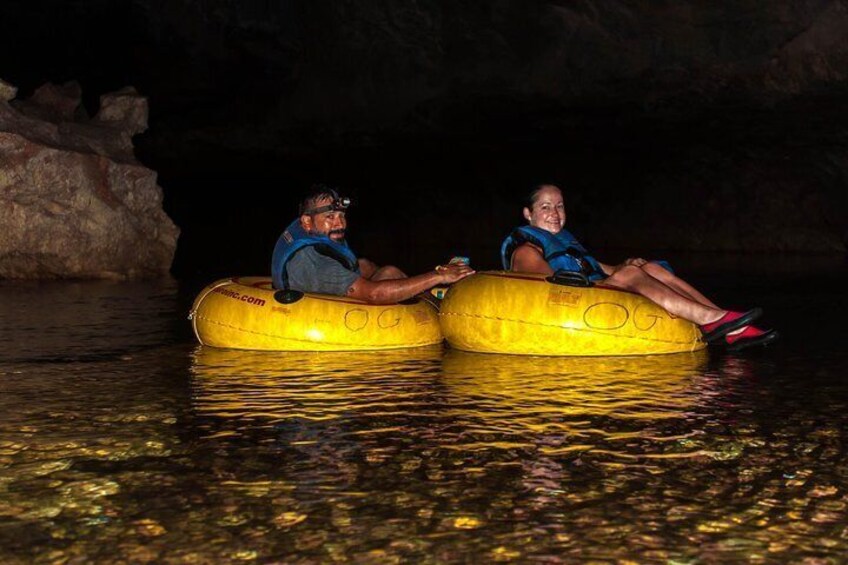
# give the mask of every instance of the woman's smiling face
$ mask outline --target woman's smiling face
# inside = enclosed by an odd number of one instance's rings
[[[532,226],[548,231],[555,234],[561,231],[566,221],[566,214],[561,191],[555,185],[544,185],[538,190],[532,203],[532,208],[525,207],[523,211],[525,217]]]

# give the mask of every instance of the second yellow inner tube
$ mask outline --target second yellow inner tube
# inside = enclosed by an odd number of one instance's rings
[[[673,316],[657,305],[640,295],[597,284],[590,287],[569,286],[545,275],[497,271],[479,272],[458,282],[450,289],[442,303],[439,315],[443,334],[452,347],[465,351],[533,355],[568,356],[634,355],[672,353],[701,350],[705,347],[699,328],[691,322]]]

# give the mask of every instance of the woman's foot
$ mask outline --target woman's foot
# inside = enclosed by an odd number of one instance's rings
[[[763,330],[749,325],[741,331],[726,335],[724,340],[727,346],[728,351],[736,352],[754,346],[765,346],[776,340],[779,336],[778,332],[774,330]]]
[[[762,315],[762,309],[757,307],[745,312],[727,311],[722,317],[715,321],[700,326],[705,341],[711,343],[742,327],[747,325]]]

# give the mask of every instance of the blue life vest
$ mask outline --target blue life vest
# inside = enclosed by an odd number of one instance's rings
[[[517,228],[506,238],[501,247],[501,257],[504,270],[510,270],[511,266],[512,255],[519,245],[528,242],[542,248],[545,260],[554,271],[581,272],[591,281],[596,281],[607,277],[596,259],[587,253],[587,251],[571,233],[564,229],[557,234],[553,234],[545,230],[531,226],[522,226]],[[675,272],[666,260],[651,260],[671,273]]]
[[[501,258],[504,269],[509,270],[511,266],[512,255],[519,246],[525,243],[531,243],[541,248],[545,259],[551,268],[555,271],[566,271],[583,273],[590,280],[595,281],[607,277],[597,260],[589,255],[587,251],[571,233],[564,229],[556,234],[529,225],[516,228],[504,241],[501,247]]]
[[[307,233],[302,227],[299,218],[293,221],[284,231],[277,241],[272,257],[272,280],[274,289],[288,289],[288,278],[286,270],[286,265],[297,252],[306,247],[315,246],[316,250],[339,261],[347,269],[359,273],[357,258],[345,242],[337,242],[324,235],[315,235]]]

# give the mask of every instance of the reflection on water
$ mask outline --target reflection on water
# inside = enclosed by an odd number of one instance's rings
[[[848,458],[844,449],[848,402],[845,352],[819,343],[814,357],[789,342],[780,349],[747,355],[708,353],[622,358],[542,358],[473,354],[434,347],[400,351],[310,354],[219,350],[194,345],[184,328],[186,308],[169,285],[54,284],[35,290],[30,285],[0,284],[0,307],[6,323],[0,335],[0,562],[264,563],[387,562],[597,562],[601,563],[842,562],[848,547]]]
[[[364,411],[384,414],[412,409],[427,397],[433,375],[438,373],[442,352],[442,346],[369,352],[273,352],[229,350],[198,346],[193,356],[192,372],[193,376],[194,406],[199,415],[242,420],[258,427],[277,425],[286,420],[326,420],[341,417],[352,412]]]
[[[479,354],[456,351],[448,351],[443,360],[444,381],[465,408],[472,404],[478,409],[478,417],[485,419],[496,417],[521,423],[526,420],[547,422],[552,416],[574,418],[596,418],[612,416],[619,419],[637,419],[648,420],[667,417],[680,417],[683,410],[696,403],[698,392],[693,379],[706,365],[708,357],[706,350],[692,353],[630,357],[553,358]]]

